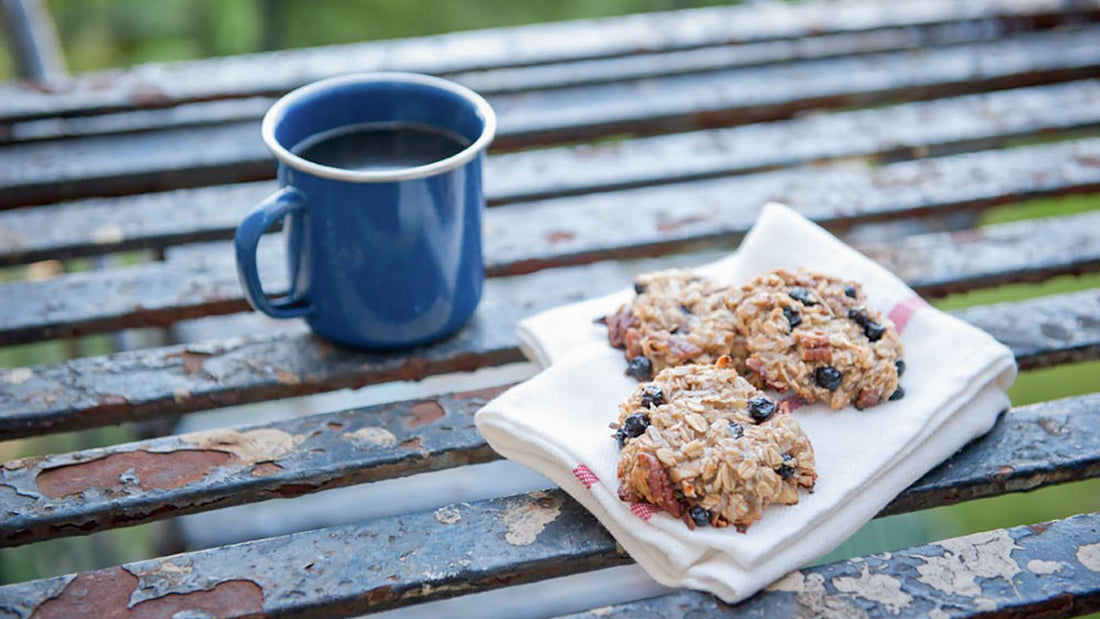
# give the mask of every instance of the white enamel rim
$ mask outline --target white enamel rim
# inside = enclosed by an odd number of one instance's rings
[[[323,178],[351,182],[390,182],[424,178],[457,168],[474,159],[494,139],[496,128],[496,115],[486,100],[472,90],[450,81],[422,74],[395,72],[371,72],[346,75],[326,79],[295,89],[278,100],[265,114],[262,124],[262,138],[269,149],[279,160],[295,169]],[[455,94],[469,101],[483,121],[483,128],[479,137],[463,150],[449,157],[429,164],[392,171],[355,171],[321,165],[302,158],[280,144],[275,137],[275,129],[285,116],[288,109],[304,98],[331,88],[352,84],[377,83],[382,82],[418,84],[435,88]]]

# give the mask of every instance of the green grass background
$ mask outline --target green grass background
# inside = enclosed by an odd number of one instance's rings
[[[134,64],[437,33],[487,27],[723,4],[710,0],[560,0],[553,2],[519,2],[512,0],[316,0],[309,2],[249,0],[159,0],[153,11],[148,0],[48,0],[48,5],[55,16],[70,70],[76,72]],[[1094,480],[875,520],[824,560],[895,549],[968,533],[1059,518],[1082,512],[1100,510],[1100,480]],[[156,555],[165,528],[161,523],[0,551],[0,582],[11,582],[111,565]],[[1009,394],[1017,405],[1096,391],[1100,361],[1022,373]],[[934,302],[939,308],[950,309],[1100,287],[1100,274],[1058,278],[1043,283],[1004,287],[948,297]],[[0,349],[0,368],[54,362],[73,356],[103,354],[111,349],[111,338],[101,335],[70,342],[51,342]],[[0,444],[0,459],[130,441],[133,429],[125,426]],[[983,214],[982,225],[1100,209],[1100,195],[1028,201],[993,209]],[[0,80],[12,77],[12,63],[4,45],[0,45]],[[25,269],[0,270],[0,280],[24,277]],[[87,269],[87,262],[75,261],[66,265],[67,270]]]

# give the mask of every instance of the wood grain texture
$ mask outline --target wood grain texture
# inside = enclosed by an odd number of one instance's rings
[[[861,106],[907,99],[920,99],[1036,85],[1095,77],[1100,69],[1100,52],[1094,44],[1100,27],[1034,33],[992,42],[928,49],[918,53],[894,52],[725,71],[709,72],[490,97],[500,121],[494,148],[500,152],[535,145],[594,139],[615,134],[656,134],[788,118],[803,110]],[[221,125],[0,146],[0,207],[7,208],[89,196],[107,196],[271,178],[275,168],[259,136],[257,121]]]
[[[13,461],[0,466],[0,523],[0,546],[9,546],[103,530],[275,498],[288,498],[338,487],[499,459],[473,426],[474,412],[507,386],[414,401],[385,404],[257,426],[165,437],[124,445]],[[883,512],[884,516],[1100,476],[1100,393],[1012,409],[1004,414],[990,433],[975,441],[903,492]]]
[[[980,0],[976,1],[924,0],[919,3],[852,2],[839,6],[827,2],[721,7],[466,32],[436,36],[294,50],[102,71],[43,86],[11,83],[0,86],[0,121],[63,117],[116,110],[144,109],[177,105],[184,102],[280,94],[300,85],[330,76],[359,71],[397,70],[437,74],[448,74],[503,67],[515,67],[668,52],[729,45],[736,47],[771,41],[812,40],[819,37],[894,29],[916,29],[949,24],[974,24],[999,33],[1029,27],[1048,28],[1067,21],[1074,23],[1095,15],[1100,6],[1096,0],[1081,0],[1069,5],[1057,0]]]
[[[486,170],[487,200],[492,205],[674,183],[687,193],[695,186],[678,183],[817,162],[858,157],[883,162],[1003,145],[1019,136],[1056,135],[1100,127],[1100,81],[1084,81],[891,106],[884,108],[816,115],[771,123],[618,141],[613,144],[561,147],[490,156]],[[159,249],[182,243],[231,238],[234,226],[249,208],[275,189],[272,181],[111,198],[90,199],[61,204],[0,211],[0,265],[91,255],[136,248]],[[1038,170],[1029,176],[1036,190],[1061,183],[1072,188],[1077,177],[1055,164],[1070,165],[1066,157],[1094,158],[1096,154],[1085,146],[1079,151],[1056,149],[1027,164]],[[987,153],[994,162],[969,167],[970,176],[954,175],[972,187],[983,175],[1017,187],[1024,187],[1015,175],[999,174],[995,167],[1020,165],[1010,151],[1002,154]],[[811,168],[807,183],[830,183]],[[614,201],[595,197],[586,208]],[[781,196],[791,190],[776,186],[768,191]],[[689,192],[681,203],[692,205],[696,200]],[[886,179],[869,188],[884,192]],[[731,189],[748,181],[730,180]]]
[[[525,276],[489,280],[477,315],[458,334],[435,344],[397,353],[366,352],[338,347],[310,333],[296,323],[287,329],[195,344],[147,349],[73,360],[60,364],[6,370],[0,373],[0,438],[8,439],[243,403],[361,386],[391,380],[413,380],[434,374],[469,370],[523,359],[513,332],[518,320],[558,305],[622,289],[630,284],[630,272],[654,270],[654,262],[606,263],[549,270]],[[1014,351],[1022,369],[1098,358],[1100,348],[1100,291],[1087,291],[957,311],[959,317],[999,338]]]
[[[124,565],[119,567],[0,587],[0,606],[14,617],[92,615],[150,610],[171,601],[211,613],[228,606],[249,609],[232,614],[253,617],[310,616],[342,617],[628,563],[613,539],[586,510],[559,490],[452,505],[444,512],[421,512],[352,525],[332,527]],[[922,617],[944,607],[974,615],[994,610],[1006,617],[1040,613],[1053,617],[1071,616],[1100,608],[1100,571],[1096,571],[1095,552],[1100,516],[1090,513],[1058,521],[991,531],[880,555],[856,558],[801,570],[738,606],[728,607],[708,595],[686,592],[597,611],[594,615],[680,617],[698,612],[702,616],[820,616],[828,609],[843,617]],[[222,589],[223,598],[213,601],[196,594]],[[1041,571],[1028,565],[1056,565],[1058,569]]]
[[[857,165],[780,172],[514,205],[486,211],[484,224],[486,269],[491,276],[527,274],[542,269],[614,259],[644,257],[703,247],[731,248],[752,223],[762,204],[777,197],[816,221],[840,230],[859,222],[902,219],[927,214],[944,214],[1036,196],[1100,188],[1100,140],[1082,141],[891,164],[873,169]],[[167,261],[62,276],[39,282],[16,282],[0,285],[0,324],[0,344],[12,344],[138,327],[170,325],[185,319],[247,311],[229,244],[183,248],[170,254]],[[1071,217],[1022,223],[944,235],[926,235],[861,249],[929,296],[1013,282],[1038,281],[1058,274],[1091,272],[1100,267],[1100,215],[1088,213]],[[276,292],[285,287],[285,256],[279,242],[259,259],[266,289]]]

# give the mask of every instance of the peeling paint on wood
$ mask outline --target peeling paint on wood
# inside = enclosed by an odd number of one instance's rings
[[[110,497],[140,489],[144,491],[176,489],[202,479],[212,470],[226,464],[233,459],[233,455],[221,451],[207,450],[181,450],[169,453],[153,453],[139,450],[113,454],[94,460],[43,470],[36,478],[37,487],[47,496],[55,499],[82,494],[94,489]]]
[[[1002,416],[992,430],[931,471],[883,510],[885,515],[925,508],[931,499],[940,505],[1011,492],[1025,491],[1066,479],[1080,479],[1100,476],[1100,434],[1089,429],[1100,422],[1100,393],[1079,398],[1070,398],[1041,403],[1011,410]],[[1045,429],[1056,422],[1062,431],[1055,439]]]
[[[31,619],[43,619],[81,617],[95,617],[105,619],[148,619],[168,617],[191,613],[196,616],[203,612],[211,616],[233,617],[238,616],[254,616],[261,611],[263,603],[263,591],[258,585],[247,579],[226,580],[207,590],[184,593],[171,593],[130,606],[128,601],[138,585],[138,578],[123,567],[104,570],[81,574],[64,588],[58,596],[46,601],[34,609]]]
[[[1083,566],[1092,571],[1100,573],[1100,543],[1081,545],[1076,554],[1076,558]]]
[[[1063,563],[1056,561],[1046,561],[1037,559],[1033,559],[1026,564],[1027,569],[1031,572],[1038,575],[1052,574],[1063,568]]]
[[[0,468],[0,546],[25,543],[46,538],[80,534],[274,497],[290,497],[335,487],[498,458],[479,435],[473,423],[473,413],[506,387],[493,388],[438,397],[433,401],[446,412],[437,418],[410,428],[414,408],[426,401],[401,402],[300,418],[257,428],[232,429],[158,438],[142,442],[4,463]]]
[[[869,574],[869,566],[865,565],[862,572],[857,578],[846,576],[832,579],[832,586],[839,592],[846,593],[860,597],[882,605],[892,614],[897,615],[910,604],[912,597],[903,591],[901,580],[886,574]]]
[[[825,577],[821,574],[815,573],[805,574],[799,570],[790,574],[766,590],[786,591],[794,594],[794,605],[791,616],[795,619],[867,619],[867,613],[840,598],[828,597],[825,585]]]
[[[116,607],[124,609],[134,590],[138,573],[148,582],[153,599],[133,606],[177,598],[168,591],[217,592],[216,584],[246,580],[262,590],[263,616],[309,612],[329,615],[352,614],[621,563],[625,560],[614,542],[586,511],[558,490],[462,505],[462,518],[454,522],[437,510],[360,524],[330,528],[127,565],[109,575]],[[1067,611],[1085,612],[1100,594],[1100,578],[1078,559],[1082,553],[1075,541],[1094,536],[1100,515],[1081,515],[1066,520],[949,540],[937,544],[830,564],[798,571],[746,602],[730,608],[707,595],[689,592],[613,607],[607,616],[681,617],[696,611],[712,616],[894,617],[942,616],[944,608],[974,612],[1008,610],[1021,613],[1046,608],[1070,595]],[[70,604],[76,600],[56,597],[58,589],[89,581],[68,578],[30,582],[0,587],[0,603],[25,617],[52,597]],[[974,558],[963,586],[952,587],[964,595],[953,595],[925,583],[917,569],[929,558],[947,556]],[[500,544],[516,522],[544,519],[506,514],[535,514],[554,513],[528,545]],[[1044,576],[1009,567],[1035,560],[1062,563],[1066,568]],[[362,552],[346,553],[348,547],[360,547]],[[882,603],[878,598],[894,600],[896,604]]]
[[[1097,18],[1096,10],[1078,15],[1018,15],[1008,19],[966,21],[901,28],[877,28],[870,32],[838,33],[796,41],[782,40],[727,46],[708,46],[697,49],[643,53],[590,60],[570,60],[541,65],[451,73],[447,77],[484,95],[508,94],[555,88],[581,86],[787,62],[987,41],[1022,32],[1049,29],[1059,23],[1078,25]],[[170,128],[191,127],[259,119],[273,101],[267,97],[183,103],[169,108],[149,108],[66,118],[43,119],[11,123],[0,137],[0,141],[23,143],[41,140],[136,132]]]
[[[345,433],[343,437],[359,447],[369,448],[372,447],[393,447],[397,442],[396,437],[389,431],[384,428],[375,426],[368,426],[351,433]]]
[[[46,471],[101,460],[110,454],[155,453],[170,459],[191,445],[174,436],[114,447],[6,463],[0,467],[0,512],[19,512],[19,517],[0,518],[0,546],[120,526],[272,496],[290,496],[354,483],[498,458],[474,429],[471,414],[507,386],[478,391],[441,396],[436,401],[447,413],[429,424],[409,428],[410,410],[424,400],[305,417],[268,426],[282,435],[306,437],[276,462],[265,462],[250,467],[236,458],[215,470],[171,459],[173,475],[196,480],[173,491],[161,488],[151,493],[132,485],[123,495],[88,494],[51,501],[39,494],[34,482]],[[882,514],[892,514],[1058,483],[1100,476],[1100,393],[1016,408],[1002,416],[992,430],[900,494]],[[1042,428],[1044,420],[1056,419],[1063,429],[1059,441],[1049,442]],[[344,437],[365,430],[371,440],[358,444]],[[14,491],[10,498],[3,490],[5,485]],[[235,431],[249,435],[253,430]]]
[[[25,368],[15,368],[3,371],[2,380],[6,383],[14,385],[19,385],[31,379],[34,375],[32,370],[24,367]]]
[[[283,467],[273,462],[266,462],[253,466],[251,470],[251,475],[254,477],[265,477],[273,475],[284,469]]]
[[[1029,527],[993,531],[880,555],[866,556],[795,571],[748,600],[734,606],[724,605],[708,594],[687,591],[612,607],[604,616],[674,618],[689,616],[744,618],[776,617],[877,618],[907,617],[945,619],[949,617],[969,617],[1078,616],[1100,608],[1100,576],[1073,562],[1078,540],[1094,538],[1100,524],[1100,514],[1086,514],[1044,524],[1038,532]],[[918,570],[929,558],[966,557],[948,567],[930,584]],[[1032,562],[1064,565],[1063,569],[1041,574],[1019,569],[1019,565]],[[573,619],[589,616],[583,613],[568,616]]]
[[[461,520],[461,513],[458,507],[454,506],[446,506],[438,509],[434,512],[435,520],[441,524],[449,525],[450,524],[455,524]]]
[[[435,422],[443,418],[445,414],[445,410],[438,402],[430,400],[416,403],[411,406],[411,415],[406,425],[410,428],[414,428]]]
[[[222,595],[227,583],[238,583],[229,592],[251,604],[259,600],[263,609],[253,609],[257,616],[346,616],[582,571],[627,563],[612,539],[586,510],[557,491],[455,505],[462,518],[439,521],[435,510],[285,536],[136,563],[79,576],[68,585],[70,593],[47,602],[47,593],[58,591],[58,578],[0,587],[0,607],[16,609],[17,616],[28,617],[45,604],[59,615],[124,617],[140,577],[153,599],[138,602],[130,609],[161,608],[172,601],[198,608],[204,596]],[[518,526],[535,539],[522,545],[507,544],[503,539]],[[85,598],[76,598],[77,589],[95,594],[98,612],[81,614]],[[501,516],[507,513],[524,515],[512,521]]]
[[[533,544],[546,525],[553,521],[560,515],[562,502],[561,498],[557,496],[543,493],[533,493],[534,502],[526,501],[506,507],[501,517],[507,527],[507,532],[504,537],[509,544],[516,546],[523,546]]]
[[[512,331],[519,320],[544,309],[610,292],[629,285],[633,273],[691,263],[691,255],[654,261],[606,263],[549,270],[520,277],[490,279],[486,284],[482,302],[473,320],[456,335],[432,345],[400,353],[367,352],[335,347],[296,324],[279,332],[237,337],[205,344],[204,373],[188,375],[179,351],[200,349],[196,345],[159,348],[78,359],[61,364],[33,368],[34,377],[18,385],[0,384],[0,405],[8,414],[0,418],[0,438],[15,438],[41,432],[51,432],[262,400],[366,385],[387,380],[418,379],[433,374],[469,370],[523,359]],[[1012,348],[1022,369],[1093,358],[1100,353],[1100,320],[1095,320],[1100,294],[1094,291],[1058,295],[955,312],[961,318],[990,333]],[[1041,327],[1052,324],[1073,325],[1071,337],[1052,337]],[[290,384],[278,378],[280,370],[302,377],[302,382]]]
[[[295,437],[283,431],[272,428],[260,428],[243,432],[236,430],[216,430],[184,435],[179,438],[181,442],[193,445],[198,449],[219,451],[231,454],[239,461],[245,464],[252,464],[277,460],[284,455],[294,450],[296,442]]]
[[[920,556],[925,564],[916,566],[920,581],[948,595],[955,596],[978,597],[983,590],[978,583],[981,579],[1000,578],[1011,584],[1013,577],[1022,570],[1011,557],[1012,551],[1019,548],[1006,531],[994,531],[942,542],[937,545],[943,549],[942,555]]]

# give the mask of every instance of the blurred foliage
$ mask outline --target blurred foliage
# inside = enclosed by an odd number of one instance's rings
[[[158,0],[154,5],[146,0],[47,0],[56,22],[70,70],[74,73],[112,67],[128,66],[145,62],[170,61],[271,50],[433,34],[483,28],[728,4],[720,0],[556,0],[552,2],[521,2],[512,0]],[[0,80],[12,77],[8,58],[0,58]]]

